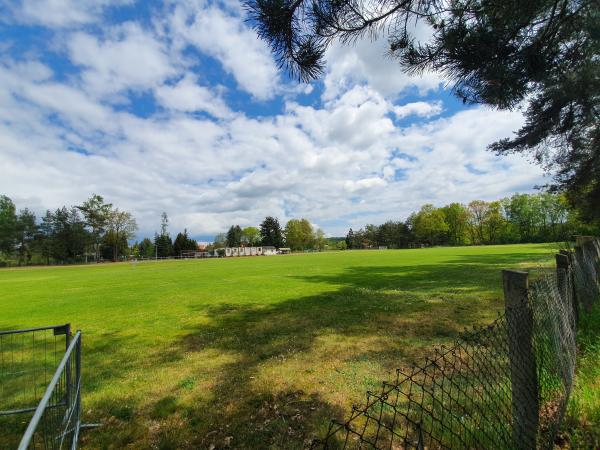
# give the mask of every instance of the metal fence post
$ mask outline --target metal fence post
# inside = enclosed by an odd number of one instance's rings
[[[72,439],[72,450],[76,450],[79,437],[79,433],[81,426],[81,391],[82,387],[81,378],[81,362],[82,340],[81,334],[80,333],[75,355],[75,393],[76,397],[74,406],[75,410],[75,427]]]
[[[67,364],[65,376],[66,376],[66,388],[65,397],[66,395],[65,401],[68,406],[70,404],[71,392],[71,364]],[[71,331],[71,324],[67,323],[65,327],[66,329],[66,343],[65,352],[68,350],[71,343],[72,336]]]
[[[528,273],[520,271],[502,270],[505,302],[505,311],[507,323],[511,380],[512,402],[512,431],[514,447],[521,450],[535,449],[539,419],[539,399],[536,360],[533,345],[533,313],[528,300]]]

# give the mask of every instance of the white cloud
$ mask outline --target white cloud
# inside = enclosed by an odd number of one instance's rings
[[[410,76],[403,72],[398,61],[386,56],[389,49],[388,42],[385,36],[381,36],[373,41],[369,39],[361,39],[350,45],[344,45],[336,42],[326,53],[327,67],[324,81],[325,85],[325,99],[333,99],[357,84],[363,84],[367,85],[382,95],[388,97],[396,97],[412,87],[422,94],[438,89],[443,80],[439,75],[432,73],[426,73],[421,76]],[[415,31],[417,39],[426,39],[430,32],[420,23]]]
[[[177,74],[176,64],[169,55],[166,46],[149,32],[142,29],[139,25],[132,23],[127,23],[110,30],[105,39],[81,32],[76,33],[69,37],[68,46],[70,58],[73,63],[85,68],[81,76],[89,92],[101,95],[118,92],[125,89],[148,89],[158,85],[168,78]]]
[[[245,24],[243,16],[232,14],[215,7],[185,8],[181,6],[176,8],[171,18],[170,24],[176,36],[181,40],[180,45],[191,44],[204,53],[217,59],[221,64],[226,72],[230,73],[235,79],[240,88],[248,92],[258,99],[263,100],[271,98],[277,93],[279,81],[278,71],[272,56],[264,42],[258,39],[257,34]]]
[[[393,109],[395,116],[400,119],[413,115],[420,117],[424,117],[428,118],[440,114],[443,110],[441,101],[427,102],[420,101],[418,102],[414,102],[399,106],[395,106]]]
[[[187,76],[173,86],[165,85],[161,86],[156,89],[156,97],[160,104],[167,108],[178,111],[187,112],[205,111],[217,118],[223,118],[230,117],[232,113],[226,104],[223,99],[206,87],[198,85],[196,81],[191,76]]]
[[[124,5],[132,3],[132,0],[23,0],[17,5],[7,0],[2,4],[6,3],[7,10],[10,10],[17,20],[27,23],[31,23],[38,24],[50,27],[64,27],[75,26],[92,22],[97,21],[105,8],[112,6]]]
[[[141,227],[140,235],[150,235],[158,228],[161,211],[169,213],[173,233],[186,227],[194,235],[216,234],[232,224],[255,225],[266,215],[277,215],[283,222],[293,217],[304,217],[322,226],[329,235],[341,235],[348,227],[404,218],[424,203],[441,204],[478,198],[493,199],[541,183],[541,171],[518,156],[500,158],[484,150],[488,144],[515,131],[524,120],[519,113],[473,108],[448,116],[440,101],[401,103],[402,94],[411,87],[425,91],[438,89],[437,77],[411,78],[404,76],[395,62],[384,60],[382,43],[363,42],[352,48],[332,48],[323,101],[310,106],[300,104],[294,94],[311,91],[312,86],[281,86],[275,65],[266,47],[243,22],[239,3],[230,0],[223,11],[200,3],[176,3],[171,17],[154,19],[152,27],[131,23],[106,26],[100,37],[87,30],[62,34],[66,56],[81,71],[58,77],[53,68],[30,55],[20,56],[21,63],[5,53],[0,65],[0,192],[11,196],[19,207],[33,207],[39,214],[44,209],[79,203],[94,192],[135,215]],[[282,113],[255,117],[231,109],[217,85],[209,85],[203,64],[192,64],[182,53],[189,45],[216,58],[244,90],[260,100],[279,95],[286,105]],[[149,115],[135,115],[121,103],[136,100],[132,92],[151,95],[162,108]],[[393,119],[416,118],[408,128],[395,126]]]
[[[95,191],[121,207],[133,211],[146,235],[157,229],[160,211],[168,211],[174,232],[185,227],[193,234],[214,234],[234,223],[245,225],[257,224],[266,214],[278,215],[283,222],[292,217],[306,217],[317,223],[342,222],[339,228],[325,228],[328,233],[341,234],[346,227],[404,217],[425,202],[441,203],[497,198],[540,181],[540,172],[518,157],[499,158],[484,150],[487,144],[517,128],[522,120],[519,114],[477,108],[403,129],[395,128],[389,118],[396,108],[375,91],[359,86],[321,108],[288,104],[285,114],[255,120],[242,114],[226,115],[219,123],[177,113],[143,119],[124,112],[115,112],[91,100],[78,90],[49,80],[43,65],[25,65],[0,71],[1,118],[12,118],[0,124],[0,156],[3,173],[0,179],[0,191],[14,198],[20,206],[56,207],[80,202]],[[69,131],[49,118],[58,113],[69,125]],[[64,150],[78,145],[86,149],[91,155]],[[69,102],[51,101],[53,93]],[[89,136],[101,136],[99,142]]]

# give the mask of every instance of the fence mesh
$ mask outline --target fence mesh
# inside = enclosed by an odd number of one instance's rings
[[[80,419],[81,413],[81,333],[77,332],[71,342],[49,384],[19,444],[18,450],[33,449],[76,449],[81,425]]]
[[[354,406],[348,419],[343,422],[332,421],[325,437],[312,443],[312,449],[355,449],[520,448],[552,448],[572,387],[576,361],[576,317],[579,305],[587,309],[600,297],[599,273],[600,243],[594,240],[584,244],[568,256],[571,263],[568,269],[544,275],[532,282],[522,302],[511,306],[489,326],[464,333],[451,348],[439,348],[422,364],[413,366],[410,370],[397,370],[394,381],[384,383],[377,392],[368,392],[364,405]]]
[[[67,357],[71,343],[70,324],[0,332],[0,431],[0,448],[17,448],[32,419],[54,379],[59,379],[44,408],[43,433],[47,430],[57,429],[57,421],[59,417],[64,417],[68,410],[69,414],[76,412],[70,404],[78,395],[75,384],[79,380],[76,362],[80,344],[73,344],[73,356]],[[40,431],[36,431],[31,448],[62,448],[66,448],[64,438],[51,439],[52,443],[39,444]],[[61,376],[57,376],[57,371],[62,365]],[[64,433],[64,426],[62,431],[58,433],[61,437]],[[67,422],[72,422],[71,418],[66,418]]]
[[[0,433],[0,448],[16,448],[20,438],[40,401],[69,343],[69,325],[59,325],[50,327],[0,332],[0,429],[11,431]]]

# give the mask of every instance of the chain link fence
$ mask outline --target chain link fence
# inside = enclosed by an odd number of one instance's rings
[[[0,332],[0,431],[0,448],[38,448],[51,449],[76,448],[80,425],[81,333],[71,336],[70,324],[54,326],[7,331]]]
[[[600,296],[600,241],[596,239],[580,239],[574,251],[567,250],[556,256],[557,271],[543,275],[531,282],[525,272],[503,271],[505,312],[488,326],[467,331],[450,347],[441,347],[422,363],[407,370],[397,370],[393,380],[383,384],[379,390],[367,393],[365,404],[353,407],[349,417],[343,422],[332,421],[325,436],[311,444],[311,449],[485,449],[527,449],[552,447],[572,388],[576,362],[576,333],[578,316],[589,311]],[[0,333],[0,425],[16,430],[22,427],[15,442],[5,441],[12,436],[0,436],[0,448],[76,448],[81,426],[81,332],[71,338],[69,325],[57,326]]]
[[[78,331],[73,337],[67,350],[57,368],[18,446],[18,450],[35,449],[68,449],[75,450],[77,447],[81,425],[81,332]]]
[[[565,251],[557,256],[557,273],[546,274],[531,282],[526,272],[504,271],[505,312],[489,326],[465,332],[450,349],[441,347],[422,363],[407,370],[398,370],[393,381],[384,383],[377,392],[368,392],[364,405],[354,407],[345,422],[332,421],[325,437],[312,443],[311,449],[484,449],[517,449],[552,448],[572,388],[576,362],[576,327],[578,313],[585,313],[600,296],[600,242],[596,239],[581,239],[574,251]]]

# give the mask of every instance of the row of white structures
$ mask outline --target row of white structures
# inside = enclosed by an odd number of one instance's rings
[[[277,248],[270,246],[264,246],[260,247],[225,247],[225,257],[248,256],[268,256],[277,254]]]

